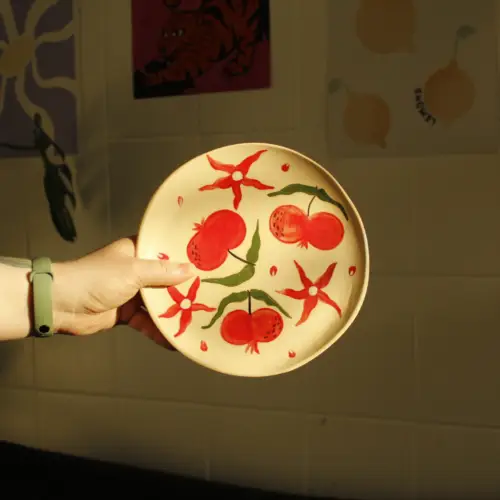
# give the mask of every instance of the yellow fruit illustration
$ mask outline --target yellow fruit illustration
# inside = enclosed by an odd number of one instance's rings
[[[425,106],[427,111],[440,122],[448,126],[468,113],[473,106],[475,99],[475,85],[469,74],[459,66],[457,56],[459,41],[464,39],[474,33],[474,29],[468,26],[462,26],[457,32],[455,43],[454,54],[450,61],[446,66],[439,69],[429,76],[424,86],[423,93]]]
[[[377,54],[385,54],[403,52],[411,52],[413,48],[413,41],[415,29],[415,9],[412,0],[360,0],[356,18],[356,32],[359,39],[365,48]]]
[[[389,107],[385,100],[377,94],[357,92],[349,89],[343,84],[341,80],[336,79],[330,82],[329,92],[333,93],[343,88],[347,91],[347,100],[343,114],[343,125],[346,135],[354,142],[358,144],[371,145],[376,145],[382,148],[387,148],[386,139],[390,129],[391,121],[391,115]]]

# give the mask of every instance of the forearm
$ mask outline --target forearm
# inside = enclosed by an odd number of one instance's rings
[[[24,268],[16,267],[6,264],[0,263],[0,341],[5,340],[11,340],[24,338],[28,336],[31,330],[32,314],[32,308],[31,285],[29,281],[30,268]]]

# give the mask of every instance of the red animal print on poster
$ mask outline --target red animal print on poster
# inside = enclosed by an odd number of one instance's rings
[[[134,98],[147,98],[172,95],[243,90],[270,87],[270,57],[269,0],[131,0],[134,80]]]

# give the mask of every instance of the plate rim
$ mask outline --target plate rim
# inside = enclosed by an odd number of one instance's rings
[[[342,338],[358,317],[365,300],[370,280],[370,256],[368,240],[365,227],[360,214],[355,204],[339,182],[329,171],[315,160],[300,152],[290,148],[272,143],[258,142],[240,142],[223,145],[200,154],[184,162],[167,175],[151,196],[143,213],[137,234],[136,257],[141,258],[142,252],[145,221],[162,188],[166,182],[190,163],[201,159],[207,155],[214,155],[217,151],[231,147],[244,146],[254,146],[260,148],[275,149],[295,155],[312,164],[330,179],[348,203],[356,221],[362,240],[363,245],[362,254],[364,258],[364,276],[357,302],[351,313],[349,318],[335,336],[312,354],[298,362],[284,369],[280,369],[262,374],[243,374],[220,370],[191,356],[188,350],[184,350],[173,343],[171,339],[166,337],[161,328],[159,320],[149,312],[147,293],[147,288],[141,288],[140,293],[145,306],[153,321],[164,338],[181,354],[196,364],[217,373],[242,378],[265,378],[290,373],[309,364],[325,352]]]

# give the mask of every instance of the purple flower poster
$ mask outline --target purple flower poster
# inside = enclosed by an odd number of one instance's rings
[[[34,119],[38,117],[44,131],[67,156],[77,153],[77,90],[75,78],[75,48],[73,10],[73,0],[0,0],[0,143],[15,145],[33,145]],[[0,147],[0,158],[36,156],[40,156],[40,151],[32,147]]]

